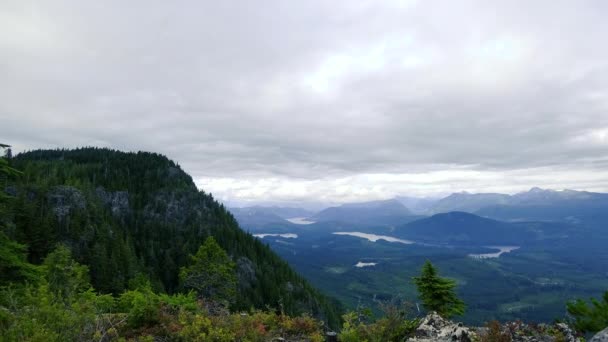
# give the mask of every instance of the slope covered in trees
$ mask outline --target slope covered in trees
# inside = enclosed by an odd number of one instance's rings
[[[150,279],[153,289],[158,292],[174,293],[180,290],[179,269],[187,264],[207,237],[213,237],[230,257],[237,270],[237,293],[232,309],[243,309],[273,307],[291,314],[310,313],[333,324],[338,323],[339,311],[336,303],[321,295],[266,246],[249,234],[241,230],[232,215],[209,194],[197,190],[191,178],[177,164],[163,156],[151,153],[125,153],[108,149],[85,148],[73,150],[40,150],[20,154],[11,160],[12,167],[23,172],[20,176],[4,180],[4,191],[13,198],[7,205],[7,212],[3,217],[4,233],[8,238],[28,247],[28,262],[39,264],[60,243],[68,248],[77,262],[88,266],[93,287],[101,293],[120,294],[128,288],[129,281],[141,274]]]

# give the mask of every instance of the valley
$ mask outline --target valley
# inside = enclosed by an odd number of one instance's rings
[[[440,213],[412,220],[411,212],[401,218],[382,214],[382,205],[358,222],[333,217],[328,221],[310,219],[304,224],[293,224],[286,220],[281,224],[274,222],[252,225],[239,221],[246,230],[264,235],[262,241],[267,244],[313,284],[329,295],[338,299],[348,308],[368,307],[380,316],[379,303],[398,300],[419,303],[411,278],[418,274],[425,260],[430,260],[445,275],[457,281],[459,294],[467,304],[467,310],[460,319],[468,324],[481,324],[492,319],[504,321],[520,319],[532,322],[550,322],[565,315],[565,303],[574,298],[596,297],[608,288],[608,235],[603,225],[598,223],[599,211],[588,216],[578,215],[579,219],[576,224],[570,219],[545,221],[521,220],[505,221],[463,212]],[[297,235],[297,239],[267,235],[271,233]],[[373,214],[383,217],[385,223],[373,224]],[[580,203],[572,209],[580,212]]]

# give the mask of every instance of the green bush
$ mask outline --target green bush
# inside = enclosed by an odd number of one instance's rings
[[[202,342],[212,341],[221,342],[229,342],[235,340],[235,335],[231,332],[224,329],[213,324],[210,318],[200,314],[188,315],[180,317],[180,322],[183,326],[182,330],[178,333],[180,337],[187,341]]]
[[[156,294],[149,287],[147,288],[127,291],[121,294],[119,298],[119,309],[123,312],[127,312],[128,322],[129,326],[136,328],[148,325],[152,325],[159,322],[159,316],[160,300],[158,295]]]
[[[344,322],[339,338],[340,341],[345,342],[367,341],[372,342],[397,341],[405,341],[412,336],[419,324],[419,319],[407,319],[407,308],[393,305],[383,305],[382,308],[386,315],[372,323],[365,323],[371,316],[363,312],[349,312],[343,316]]]

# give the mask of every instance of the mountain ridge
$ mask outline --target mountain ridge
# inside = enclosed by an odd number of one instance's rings
[[[326,208],[309,218],[313,221],[320,222],[350,222],[354,223],[369,222],[373,222],[379,224],[393,224],[402,219],[414,216],[412,212],[397,200],[393,199],[385,200],[353,203],[347,203],[339,206]]]
[[[93,285],[103,293],[119,293],[125,289],[129,280],[139,273],[145,273],[157,289],[173,292],[178,288],[178,272],[207,237],[213,236],[237,264],[239,279],[239,295],[234,308],[264,308],[268,305],[282,308],[291,313],[308,312],[335,323],[339,320],[339,306],[322,295],[263,243],[241,229],[233,216],[210,195],[197,189],[191,177],[174,162],[159,154],[143,152],[125,152],[96,148],[38,150],[20,154],[10,160],[14,167],[23,171],[22,177],[9,183],[7,188],[15,197],[11,238],[30,247],[31,261],[37,263],[58,243],[67,244],[78,261],[89,266]]]

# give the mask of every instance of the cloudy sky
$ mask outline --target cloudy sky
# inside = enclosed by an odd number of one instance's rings
[[[339,202],[386,198],[399,194],[433,196],[460,190],[515,192],[534,186],[608,191],[608,2],[602,1],[296,1],[52,1],[4,0],[0,2],[0,141],[13,144],[16,150],[93,145],[128,150],[160,151],[181,164],[201,188],[230,203],[310,201]]]

